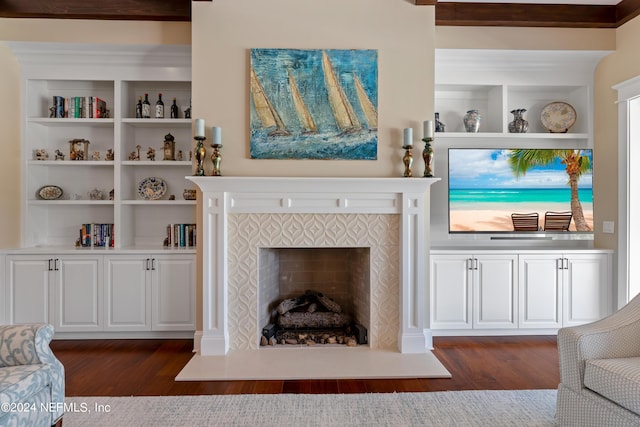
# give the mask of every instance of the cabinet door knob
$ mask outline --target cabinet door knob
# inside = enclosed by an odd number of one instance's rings
[[[151,261],[151,270],[155,271],[156,270],[155,265],[155,259],[152,258]]]
[[[150,260],[148,257],[146,260],[145,270],[148,270],[146,271],[150,270],[150,264],[149,266]]]
[[[56,258],[54,261],[54,269],[55,271],[59,271],[59,259]]]

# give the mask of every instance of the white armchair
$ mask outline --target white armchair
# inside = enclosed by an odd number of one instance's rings
[[[53,326],[46,324],[0,325],[0,426],[6,427],[27,426],[48,426],[60,424],[64,413],[65,384],[64,367],[48,346],[54,334]]]
[[[563,328],[558,331],[558,343],[560,374],[560,383],[558,388],[557,419],[560,426],[640,426],[640,294],[618,311],[604,319],[581,326]]]

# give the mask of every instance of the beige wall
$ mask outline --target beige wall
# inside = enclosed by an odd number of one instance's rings
[[[112,44],[191,44],[191,23],[173,23],[122,21],[16,19],[0,19],[0,92],[4,98],[0,105],[0,121],[2,154],[0,160],[0,248],[18,247],[20,243],[20,226],[21,220],[20,199],[20,68],[16,58],[4,41],[67,42],[107,43]]]
[[[413,127],[416,139],[422,131],[422,121],[433,116],[433,77],[434,7],[420,7],[403,0],[326,0],[315,2],[292,0],[217,0],[213,2],[193,2],[192,62],[193,66],[193,99],[194,117],[205,118],[209,138],[212,125],[222,126],[223,146],[223,175],[266,176],[372,176],[385,177],[402,175],[402,128]],[[249,52],[250,48],[289,48],[378,49],[379,99],[378,161],[279,160],[250,160],[249,155],[249,108],[248,75]]]
[[[594,171],[600,171],[594,183],[594,191],[595,203],[602,208],[598,217],[600,221],[604,220],[616,222],[616,234],[599,234],[599,242],[602,247],[617,249],[618,200],[619,194],[617,190],[618,186],[618,118],[616,101],[617,93],[612,86],[636,76],[640,75],[640,51],[638,43],[640,39],[640,17],[636,17],[616,30],[616,51],[601,61],[596,70],[595,104],[594,113],[596,120],[594,130],[595,134],[596,150],[594,154]]]

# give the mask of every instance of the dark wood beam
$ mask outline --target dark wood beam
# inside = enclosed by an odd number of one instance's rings
[[[617,24],[616,6],[604,6],[553,4],[479,3],[467,3],[445,2],[436,4],[436,25],[473,26],[557,27],[578,28],[615,28]]]
[[[503,3],[475,3],[441,2],[434,0],[414,0],[416,5],[435,5],[436,17],[436,25],[448,26],[516,26],[539,27],[592,28],[616,28],[632,19],[640,14],[640,0],[623,0],[616,5],[537,4]]]
[[[11,18],[41,18],[74,19],[122,20],[169,21],[191,21],[191,0],[54,0],[0,0],[0,17]]]
[[[617,4],[616,10],[617,22],[617,27],[640,15],[640,0],[623,0]]]

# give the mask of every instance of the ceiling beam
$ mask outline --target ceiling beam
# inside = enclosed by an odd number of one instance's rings
[[[529,4],[503,3],[470,3],[444,2],[436,4],[436,25],[475,26],[504,26],[527,27],[560,27],[583,28],[616,28],[616,6],[569,5],[563,4]]]
[[[623,0],[616,5],[541,4],[505,3],[496,3],[484,2],[478,3],[456,2],[439,2],[435,0],[415,0],[415,5],[435,5],[436,19],[436,25],[448,26],[516,26],[539,27],[592,28],[616,28],[640,14],[640,0]]]
[[[11,18],[40,18],[73,19],[122,20],[170,21],[191,21],[191,0],[54,0],[0,0],[0,17]],[[193,0],[197,1],[212,1],[210,0]]]
[[[534,4],[510,3],[491,3],[439,2],[435,0],[413,0],[416,5],[424,5],[435,6],[436,25],[447,26],[520,26],[543,27],[592,28],[617,28],[640,14],[640,0],[623,0],[616,5]],[[169,21],[191,21],[191,0],[4,0],[0,0],[0,17],[9,18],[45,18],[68,19],[124,20]],[[211,0],[192,0],[196,1],[213,1]]]

